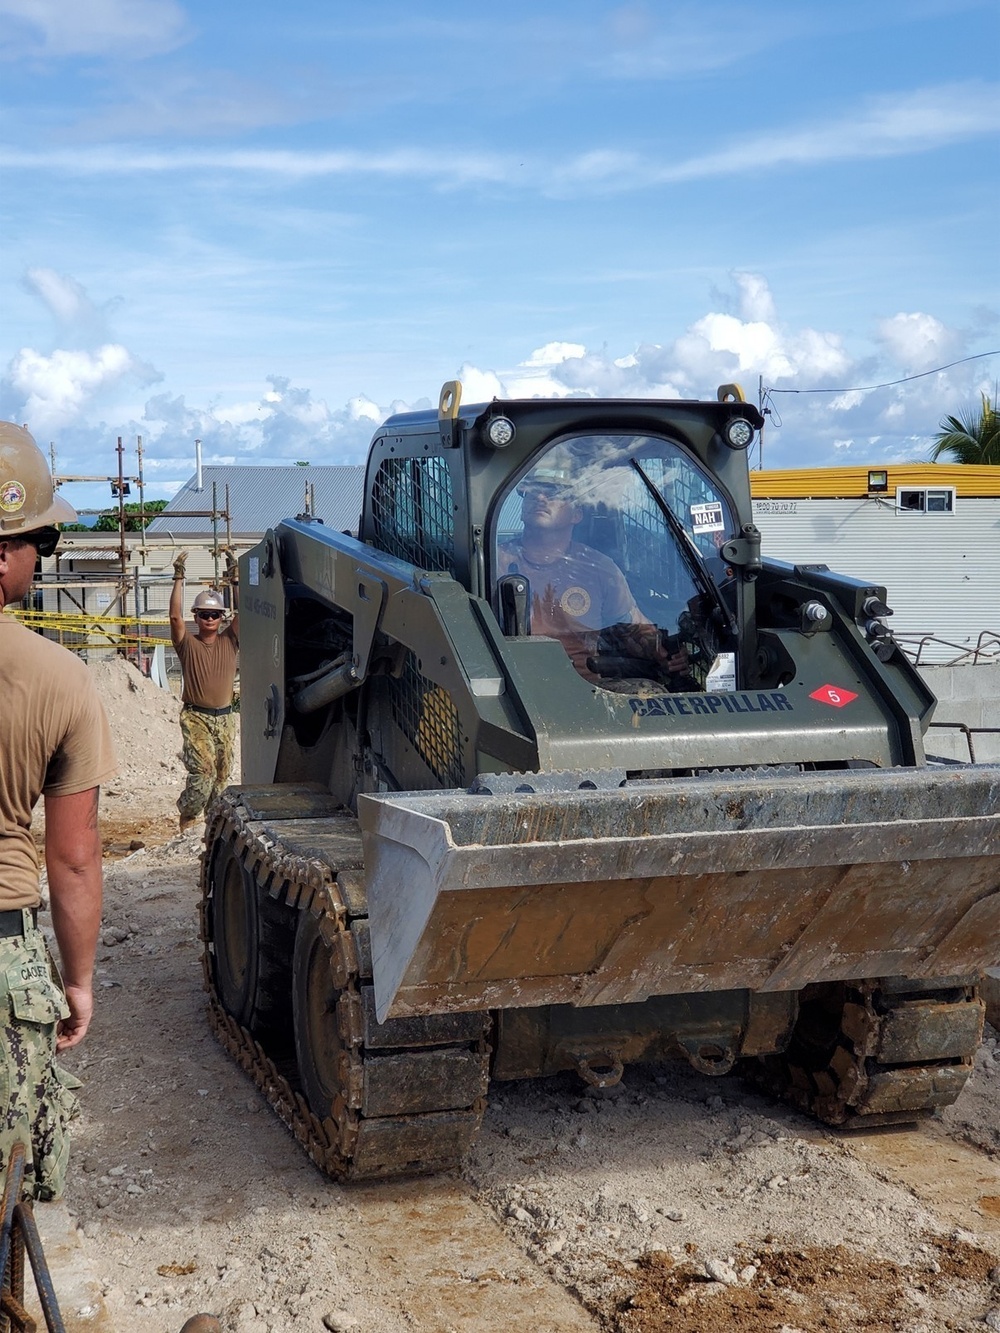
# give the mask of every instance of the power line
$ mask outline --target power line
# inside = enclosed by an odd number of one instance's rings
[[[804,389],[784,388],[786,389],[768,387],[762,392],[766,398],[777,394],[835,394],[873,391],[902,384],[939,373],[950,368],[973,361],[1000,355],[1000,349],[972,355],[930,370],[884,383],[866,386],[858,386],[850,388],[820,388]]]

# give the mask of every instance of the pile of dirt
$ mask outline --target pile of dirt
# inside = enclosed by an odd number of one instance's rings
[[[490,1109],[467,1171],[481,1198],[538,1263],[615,1333],[693,1333],[710,1327],[752,1333],[792,1330],[899,1328],[911,1332],[972,1326],[989,1314],[1000,1318],[997,1257],[972,1231],[953,1228],[907,1188],[859,1157],[856,1146],[877,1144],[877,1136],[842,1137],[750,1091],[735,1075],[713,1081],[678,1063],[660,1068],[631,1067],[617,1089],[572,1094],[569,1077],[491,1089]],[[1000,1118],[996,1098],[976,1096],[980,1145]],[[944,1310],[954,1314],[954,1324],[941,1323]]]
[[[117,775],[101,789],[100,820],[105,853],[115,856],[136,850],[139,845],[165,843],[177,830],[176,802],[187,776],[181,759],[180,700],[176,694],[155,684],[127,659],[115,656],[93,662],[88,666],[109,721],[117,759]],[[33,818],[33,830],[40,843],[44,835],[44,813],[41,802]],[[239,731],[238,726],[232,780],[239,782]]]
[[[179,725],[180,701],[175,694],[158,686],[123,657],[110,657],[91,664],[90,670],[108,717],[117,754],[118,770],[115,779],[101,790],[102,824],[105,844],[155,838],[165,822],[172,826],[176,820],[175,803],[186,776],[180,757],[181,737]]]
[[[908,1268],[884,1259],[861,1255],[842,1245],[788,1249],[768,1244],[743,1252],[737,1262],[747,1262],[739,1274],[730,1266],[676,1263],[667,1251],[653,1251],[641,1257],[632,1272],[622,1270],[623,1287],[628,1293],[602,1313],[609,1327],[621,1333],[701,1333],[709,1325],[739,1333],[771,1333],[778,1329],[913,1328],[944,1309],[957,1315],[961,1310],[977,1323],[983,1307],[983,1292],[996,1287],[997,1266],[994,1257],[966,1241],[953,1237],[923,1243],[917,1266]]]

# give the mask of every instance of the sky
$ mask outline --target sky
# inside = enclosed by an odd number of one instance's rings
[[[0,0],[0,417],[27,424],[61,473],[104,476],[117,472],[116,438],[123,437],[128,472],[141,435],[147,497],[169,497],[192,473],[196,437],[208,462],[361,462],[375,426],[391,411],[436,404],[443,381],[461,378],[465,402],[524,396],[714,397],[717,385],[736,380],[770,411],[754,467],[866,465],[926,458],[943,415],[972,409],[1000,380],[1000,9],[995,0],[758,0],[758,4],[661,0],[450,3],[226,0]],[[65,492],[73,503],[104,503],[104,484]]]

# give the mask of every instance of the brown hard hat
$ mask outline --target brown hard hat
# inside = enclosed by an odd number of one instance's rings
[[[44,526],[76,521],[77,513],[68,502],[55,492],[51,474],[44,456],[27,429],[6,421],[0,421],[0,536],[16,536]]]

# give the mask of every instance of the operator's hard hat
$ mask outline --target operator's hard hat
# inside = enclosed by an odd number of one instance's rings
[[[523,478],[522,485],[551,487],[567,490],[573,487],[577,477],[573,459],[564,446],[558,446],[549,450]]]
[[[51,474],[44,456],[27,429],[6,421],[0,421],[0,537],[11,537],[53,524],[75,522],[77,513],[68,502],[55,492]]]
[[[200,592],[194,599],[192,610],[217,610],[223,613],[226,609],[223,599],[219,593],[211,589]]]

